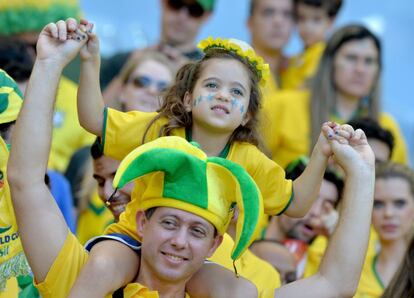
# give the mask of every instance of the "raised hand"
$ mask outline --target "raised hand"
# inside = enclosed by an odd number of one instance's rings
[[[368,142],[364,132],[360,129],[355,130],[350,125],[344,124],[335,130],[335,136],[330,138],[331,149],[333,153],[336,162],[345,170],[349,170],[358,166],[368,166],[372,168],[375,166],[375,156]]]
[[[99,59],[99,41],[95,33],[93,33],[93,24],[84,19],[81,19],[79,27],[81,31],[85,32],[87,34],[88,38],[87,42],[83,45],[80,51],[80,56],[83,61],[94,59]]]
[[[39,36],[37,44],[37,60],[42,61],[49,61],[59,66],[65,67],[77,54],[81,48],[86,42],[88,38],[85,32],[80,29],[76,20],[72,18],[70,18],[65,21],[61,20],[56,23],[50,23],[44,27]]]

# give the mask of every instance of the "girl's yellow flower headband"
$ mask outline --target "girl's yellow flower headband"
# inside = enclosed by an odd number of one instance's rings
[[[264,86],[268,79],[270,74],[269,65],[264,62],[263,58],[257,55],[251,46],[247,44],[247,43],[237,39],[224,39],[220,38],[213,39],[211,36],[199,42],[198,47],[204,52],[211,48],[221,48],[233,52],[239,56],[247,60],[254,68],[260,80],[260,86]]]

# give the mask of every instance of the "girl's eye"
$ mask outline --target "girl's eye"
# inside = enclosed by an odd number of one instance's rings
[[[233,89],[232,92],[234,94],[237,96],[243,96],[243,92],[239,89]]]
[[[374,206],[373,204],[374,209],[379,209],[383,207],[384,207],[384,203],[380,201],[376,200],[374,200]]]
[[[217,84],[212,82],[208,83],[205,85],[208,89],[209,88],[213,89],[217,88]]]
[[[400,209],[404,207],[406,205],[406,201],[402,199],[397,199],[399,200],[394,201],[394,206]]]

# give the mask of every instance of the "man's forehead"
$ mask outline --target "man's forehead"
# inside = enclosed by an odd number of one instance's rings
[[[214,228],[212,224],[208,221],[202,217],[193,213],[179,209],[170,207],[157,207],[155,211],[154,210],[154,214],[157,214],[157,217],[166,217],[170,216],[184,223],[195,224],[197,223],[200,224]]]
[[[280,9],[283,10],[287,9],[288,10],[293,10],[293,0],[255,0],[256,9],[265,9],[270,8],[278,10]]]
[[[120,162],[114,159],[104,156],[102,156],[97,159],[93,161],[94,174],[101,176],[110,175],[111,175],[116,172],[119,166]]]

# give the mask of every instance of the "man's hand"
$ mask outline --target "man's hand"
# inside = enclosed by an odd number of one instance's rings
[[[65,67],[77,54],[81,48],[87,41],[88,37],[86,33],[81,30],[75,19],[70,18],[65,21],[61,20],[56,23],[50,23],[44,27],[39,36],[37,44],[37,60],[40,61],[50,62],[58,66]]]
[[[350,125],[344,124],[335,130],[335,137],[331,137],[330,144],[336,162],[348,173],[362,166],[369,167],[371,170],[375,165],[375,156],[368,142],[364,132],[360,129],[355,130]]]

